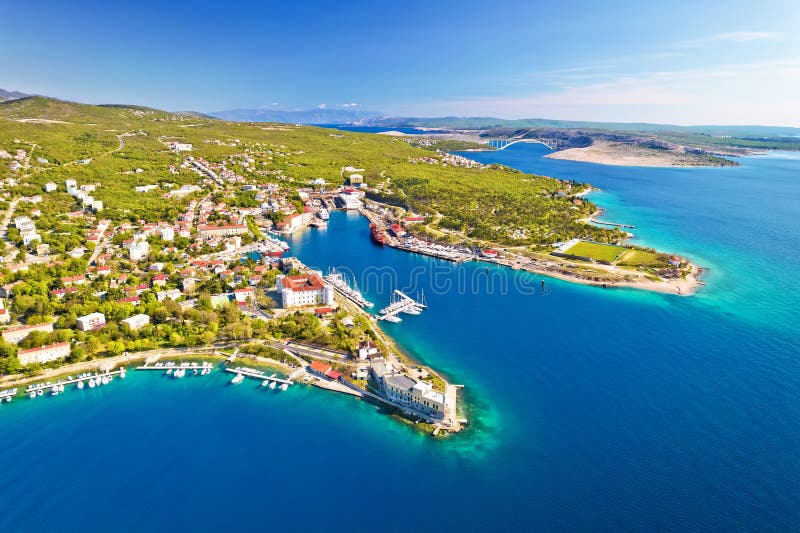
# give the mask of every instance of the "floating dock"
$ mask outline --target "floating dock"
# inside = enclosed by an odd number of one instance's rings
[[[394,290],[392,296],[392,303],[388,306],[382,309],[377,318],[379,320],[386,320],[392,322],[400,322],[401,320],[397,315],[403,312],[410,314],[418,314],[422,310],[427,309],[424,299],[424,295],[417,301],[399,290]]]
[[[234,368],[226,368],[225,371],[231,373],[264,381],[267,381],[290,385],[294,384],[294,382],[288,379],[279,378],[274,375],[267,376],[263,371],[255,369],[243,367],[238,367]]]

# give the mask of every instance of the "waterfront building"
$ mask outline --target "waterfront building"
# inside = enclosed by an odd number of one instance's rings
[[[84,332],[102,328],[106,325],[105,315],[98,312],[96,312],[77,318],[76,323],[77,329]]]
[[[315,375],[324,379],[328,379],[334,381],[339,381],[343,375],[341,373],[333,369],[330,365],[317,361],[312,361],[308,368],[311,373]]]
[[[20,364],[24,366],[35,363],[46,363],[61,358],[69,356],[70,352],[70,346],[69,342],[62,342],[34,348],[20,350],[17,355]]]
[[[445,395],[439,391],[435,391],[430,383],[423,381],[417,381],[403,374],[392,374],[384,376],[384,395],[391,401],[402,406],[419,412],[430,417],[440,419],[445,417]]]
[[[324,305],[329,306],[334,304],[334,291],[330,286],[326,285],[319,273],[310,275],[292,276],[285,276],[281,275],[277,276],[276,280],[277,290],[281,293],[282,307],[287,308],[314,305]]]
[[[13,344],[17,344],[27,337],[31,333],[35,331],[40,331],[48,334],[54,330],[53,323],[40,323],[42,324],[26,325],[13,327],[3,330],[2,335],[3,341]]]

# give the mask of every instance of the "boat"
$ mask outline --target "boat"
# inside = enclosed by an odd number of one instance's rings
[[[101,380],[101,382],[104,386],[105,385],[109,384],[110,380],[109,380],[108,376],[103,376]]]
[[[88,382],[88,384],[89,388],[93,388],[96,386],[96,382],[94,378],[90,378]]]
[[[276,381],[275,383],[274,381],[270,383],[269,388],[271,389],[275,389],[276,385]]]
[[[267,387],[269,385],[269,381],[268,380],[264,380],[261,385],[263,387]]]
[[[61,393],[65,391],[65,386],[63,384],[59,384],[58,387],[59,392]]]
[[[54,385],[51,389],[51,393],[53,396],[57,396],[59,393],[59,387],[56,385]]]
[[[244,374],[238,373],[237,374],[231,381],[232,384],[237,385],[243,382],[244,378]]]
[[[386,246],[387,239],[385,232],[377,225],[371,222],[370,226],[370,230],[371,238],[373,242],[381,246]]]
[[[403,320],[395,315],[387,315],[384,319],[385,321],[393,323],[399,323]]]
[[[41,397],[42,395],[43,397],[43,389],[41,388],[37,390],[37,396]]]
[[[172,369],[170,368],[166,370],[166,375],[171,375],[172,373]]]
[[[32,391],[29,396],[31,399],[35,399],[37,395],[38,394],[34,391]]]
[[[280,387],[280,390],[285,391],[288,389],[288,384],[286,383],[282,383]]]
[[[328,210],[324,207],[317,212],[317,216],[322,220],[326,221],[329,220],[330,215]]]
[[[82,381],[78,381],[77,386],[78,389],[83,389],[84,387],[84,382]]]

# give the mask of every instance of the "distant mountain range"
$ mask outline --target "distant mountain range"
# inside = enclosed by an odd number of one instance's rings
[[[249,122],[273,122],[295,124],[345,124],[360,123],[370,119],[377,119],[382,117],[382,113],[338,108],[317,108],[305,110],[284,110],[268,108],[258,109],[235,109],[208,113],[210,116],[225,120]]]
[[[393,128],[401,127],[416,128],[483,130],[503,128],[514,129],[546,128],[559,129],[601,130],[627,132],[649,132],[660,133],[667,132],[705,134],[712,136],[800,136],[800,128],[775,126],[741,125],[707,125],[685,126],[665,124],[570,121],[535,118],[523,119],[505,119],[490,117],[434,117],[430,118],[400,117],[382,117],[365,118],[360,125]]]
[[[30,96],[30,95],[16,91],[7,91],[3,89],[0,89],[0,102],[5,101],[18,99],[23,98]]]

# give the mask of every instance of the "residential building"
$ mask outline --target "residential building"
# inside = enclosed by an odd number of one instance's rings
[[[99,329],[105,326],[106,322],[104,313],[95,312],[78,318],[76,322],[77,328],[81,331],[89,331]]]
[[[249,228],[244,224],[227,224],[225,225],[199,225],[197,228],[199,235],[206,238],[213,237],[224,237],[243,234],[247,232]]]
[[[13,344],[17,344],[27,337],[31,333],[35,331],[40,331],[45,333],[49,333],[53,331],[53,323],[41,323],[41,324],[17,326],[6,329],[2,332],[2,337],[5,342]]]
[[[137,330],[150,323],[150,319],[149,315],[145,314],[137,314],[125,319],[121,321],[123,324],[127,325],[130,330]]]
[[[371,341],[365,341],[360,341],[357,352],[358,358],[363,360],[378,355],[378,349],[377,344]]]
[[[317,376],[322,378],[327,379],[334,381],[339,381],[343,375],[341,373],[333,369],[330,365],[317,361],[312,361],[308,368],[311,373]]]
[[[34,363],[44,363],[69,356],[70,352],[70,346],[69,342],[62,342],[29,349],[19,350],[17,357],[21,365],[25,366]]]

